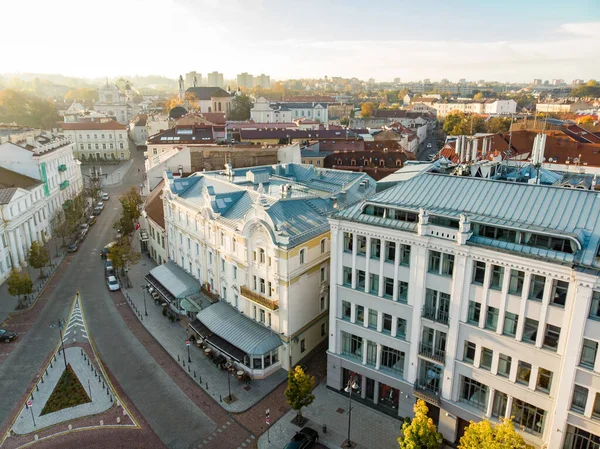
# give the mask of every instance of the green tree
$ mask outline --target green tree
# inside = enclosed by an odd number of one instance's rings
[[[471,421],[460,440],[459,449],[533,449],[533,447],[525,442],[522,436],[517,433],[511,420],[505,417],[499,424],[493,424],[488,420],[484,420],[476,423]]]
[[[315,397],[312,392],[315,384],[315,378],[305,373],[304,371],[300,366],[296,366],[293,370],[289,370],[288,375],[288,385],[285,391],[285,396],[288,403],[297,413],[296,419],[298,422],[302,421],[302,408],[308,406],[314,401]]]
[[[122,271],[127,268],[138,263],[140,259],[141,255],[139,252],[134,251],[128,236],[125,235],[114,245],[110,248],[110,258],[116,271],[119,269]]]
[[[134,186],[127,193],[121,196],[119,200],[122,206],[122,211],[121,216],[113,226],[116,229],[120,229],[123,235],[129,235],[133,233],[135,229],[135,223],[140,216],[140,207],[143,203],[142,199],[138,191]]]
[[[253,106],[252,99],[247,95],[244,94],[240,95],[236,95],[232,101],[231,108],[227,116],[227,120],[240,121],[244,121],[249,119],[251,115],[250,111]]]
[[[40,279],[43,275],[43,268],[48,265],[49,261],[50,261],[49,257],[48,252],[44,245],[37,241],[33,241],[29,250],[28,258],[28,262],[32,267],[40,270]]]
[[[360,115],[364,118],[369,117],[371,116],[375,108],[375,106],[373,102],[366,102],[361,104],[361,111]]]
[[[443,129],[446,134],[451,135],[466,135],[469,129],[469,125],[466,114],[462,112],[458,111],[453,111],[445,117],[443,125]]]
[[[508,132],[510,128],[511,119],[507,118],[497,117],[491,117],[485,124],[486,132],[491,133],[501,133]]]
[[[33,290],[33,283],[28,273],[24,271],[20,273],[13,269],[7,281],[8,287],[8,291],[10,295],[18,297],[18,303],[17,308],[22,309],[26,307],[25,300],[25,295],[31,294]]]
[[[438,432],[432,419],[427,416],[428,408],[424,401],[419,399],[414,406],[414,418],[409,422],[405,422],[402,426],[401,435],[398,439],[400,449],[438,449],[441,445],[443,441],[442,435]]]
[[[349,119],[348,117],[344,117],[340,120],[340,124],[344,126],[350,125],[349,124]]]

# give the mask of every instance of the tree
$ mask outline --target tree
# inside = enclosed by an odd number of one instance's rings
[[[134,251],[128,236],[125,235],[115,244],[110,248],[110,258],[114,266],[115,270],[123,270],[139,262],[141,255],[139,252]]]
[[[467,118],[465,113],[458,111],[453,111],[445,117],[443,125],[443,130],[449,135],[463,135],[467,134],[468,130],[468,123]]]
[[[227,116],[227,120],[240,121],[244,121],[249,119],[251,115],[250,111],[253,106],[252,99],[247,95],[244,94],[240,95],[236,95],[232,101],[231,108]]]
[[[14,122],[18,125],[47,129],[56,127],[56,122],[61,120],[56,111],[55,105],[52,102],[27,93],[17,91],[10,89],[5,89],[0,91],[0,123],[10,123]]]
[[[405,422],[402,426],[401,435],[398,439],[400,449],[438,449],[441,445],[443,441],[442,435],[438,432],[432,419],[427,416],[428,408],[423,400],[419,399],[414,406],[414,418],[409,422]]]
[[[361,104],[361,117],[365,118],[371,116],[375,108],[374,103],[372,102],[366,102]]]
[[[299,366],[296,367],[288,372],[288,386],[285,392],[285,396],[288,403],[297,413],[296,421],[300,423],[302,420],[302,416],[301,409],[309,405],[314,401],[315,397],[312,392],[315,384],[315,378],[305,373],[303,369]]]
[[[33,241],[29,250],[28,259],[29,263],[32,267],[40,270],[40,279],[43,275],[43,267],[47,266],[50,260],[49,257],[48,252],[43,244],[42,244],[37,241]]]
[[[25,295],[32,293],[33,289],[33,283],[28,273],[24,271],[20,273],[13,269],[7,281],[8,287],[8,291],[10,295],[18,297],[18,303],[17,308],[20,309],[27,307],[23,300]]]
[[[349,124],[349,119],[348,117],[344,117],[340,120],[340,124],[344,126],[348,126]]]
[[[129,235],[133,233],[135,229],[135,223],[140,216],[140,207],[143,203],[142,199],[138,191],[134,186],[127,193],[121,196],[119,200],[122,206],[122,211],[121,216],[114,225],[116,229],[120,228],[123,235]]]
[[[77,101],[82,102],[85,106],[89,107],[93,105],[98,99],[98,90],[89,88],[81,88],[77,89],[72,89],[67,92],[64,97],[65,100],[70,102]]]
[[[577,119],[577,123],[580,124],[594,123],[594,118],[591,116],[584,116],[584,117]]]
[[[522,436],[515,431],[512,421],[508,418],[504,418],[501,423],[493,425],[489,420],[480,421],[476,423],[472,421],[466,429],[464,434],[460,440],[459,449],[533,449],[533,447],[525,442]]]
[[[405,88],[400,90],[397,96],[397,99],[401,102],[403,102],[404,97],[409,93],[409,90]]]
[[[475,94],[473,98],[475,100],[480,100],[484,99],[484,94],[481,92],[479,92]]]

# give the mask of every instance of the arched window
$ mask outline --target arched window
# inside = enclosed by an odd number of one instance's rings
[[[401,167],[402,165],[402,161],[399,159],[397,159],[396,162],[396,167]]]
[[[342,165],[342,161],[339,157],[336,161],[336,165],[340,166]]]
[[[379,164],[380,167],[385,167],[385,161],[384,159],[380,159]]]
[[[299,251],[300,265],[305,264],[306,260],[306,255],[305,257],[306,251],[307,250],[303,249]]]
[[[356,166],[356,161],[357,160],[353,159],[351,161],[351,166]]]

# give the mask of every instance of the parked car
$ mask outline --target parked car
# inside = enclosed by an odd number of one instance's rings
[[[318,442],[318,432],[313,429],[309,428],[303,428],[293,436],[290,442],[286,445],[284,449],[303,449],[308,448],[314,443]]]
[[[115,272],[112,266],[105,269],[106,276],[107,278],[111,276],[116,276]]]
[[[85,236],[87,233],[89,229],[89,225],[86,223],[85,224],[81,224],[79,230],[80,228],[80,234],[83,236]]]
[[[96,217],[100,215],[102,211],[102,209],[98,207],[95,207],[93,211],[93,213]]]
[[[431,142],[430,144],[429,142],[427,145],[427,148],[431,148],[432,146]]]
[[[87,234],[87,231],[80,231],[77,235],[76,241],[79,243],[83,242]]]
[[[106,259],[105,264],[105,271],[108,271],[109,269],[114,270],[114,266],[113,265],[112,260],[108,259]]]
[[[110,254],[110,248],[117,242],[113,241],[109,243],[101,250],[100,255],[102,259],[107,259],[109,252]]]
[[[102,193],[101,197],[102,201],[108,201],[110,198],[109,194],[104,192],[105,193]]]
[[[97,203],[96,208],[100,208],[102,211],[104,208],[104,203],[101,201]]]
[[[79,246],[77,242],[74,242],[70,244],[67,249],[68,251],[68,252],[72,253],[77,251]]]
[[[18,335],[19,334],[13,331],[9,331],[4,329],[0,329],[0,340],[4,341],[5,342],[9,342],[17,338]]]
[[[95,224],[96,222],[96,217],[93,215],[91,215],[88,219],[88,226],[91,226]]]
[[[110,291],[118,291],[120,288],[119,284],[115,276],[109,276],[107,279],[107,284]]]

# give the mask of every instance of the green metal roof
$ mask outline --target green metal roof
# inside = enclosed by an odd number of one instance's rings
[[[150,271],[151,275],[176,298],[184,298],[200,291],[200,285],[198,281],[171,261],[156,267]]]

